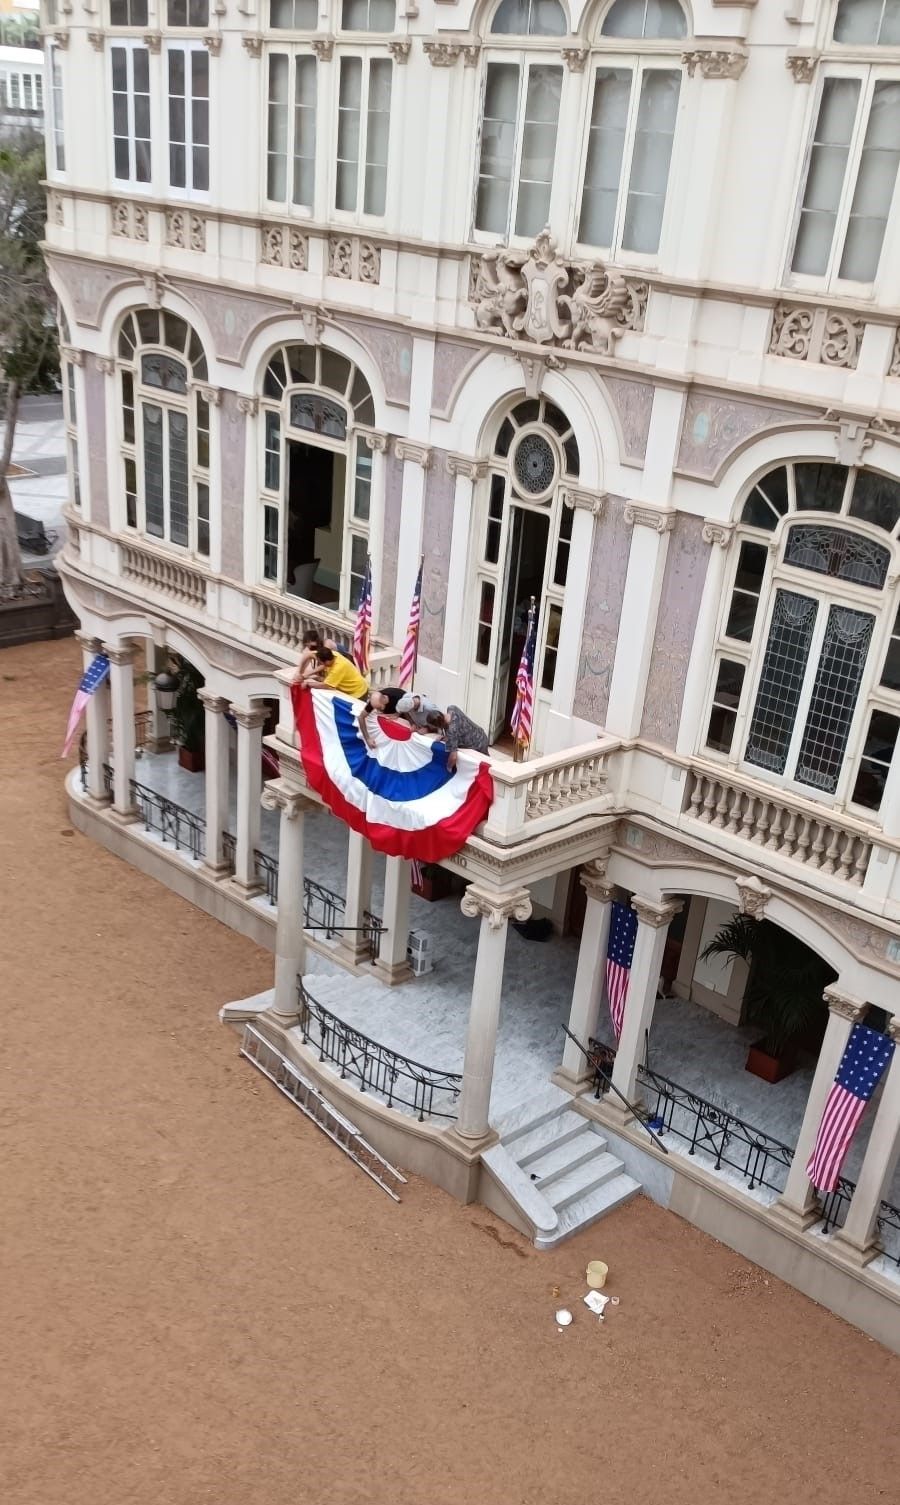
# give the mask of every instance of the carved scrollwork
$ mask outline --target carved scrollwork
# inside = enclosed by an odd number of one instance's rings
[[[223,37],[220,33],[208,33],[203,36],[202,40],[210,55],[216,57],[220,55]]]
[[[112,236],[129,238],[146,243],[149,237],[149,215],[146,205],[125,201],[116,201],[111,206],[111,232]]]
[[[561,55],[569,71],[573,73],[582,73],[589,55],[589,48],[574,46],[566,46],[561,49]]]
[[[242,394],[237,396],[237,406],[238,412],[245,416],[250,417],[255,416],[258,410],[258,396]]]
[[[835,367],[855,369],[866,324],[862,317],[838,310],[782,303],[774,307],[772,328],[768,347],[769,353],[790,359],[816,362]]]
[[[273,811],[278,810],[290,821],[297,819],[307,810],[314,808],[314,802],[300,791],[294,788],[283,778],[265,782],[261,794],[261,803],[266,810]]]
[[[823,998],[830,1011],[853,1023],[861,1022],[868,1010],[868,1004],[850,995],[844,993],[837,987],[829,986],[824,991]]]
[[[733,526],[717,522],[713,520],[706,520],[703,524],[701,534],[703,541],[709,544],[716,544],[722,548],[727,548],[733,532]]]
[[[418,464],[425,470],[430,468],[432,457],[431,447],[414,441],[398,437],[394,441],[394,451],[396,458],[403,461],[408,460]]]
[[[819,53],[788,53],[785,59],[786,66],[791,73],[795,83],[802,84],[808,84],[812,82],[819,57]]]
[[[631,902],[631,907],[638,916],[639,923],[657,929],[668,926],[673,918],[680,912],[682,905],[680,901],[666,901],[658,902],[639,895],[633,895]]]
[[[527,889],[508,891],[495,891],[470,884],[461,899],[461,911],[466,917],[487,919],[490,930],[499,930],[510,918],[521,923],[530,918],[532,906],[530,894]]]
[[[674,526],[676,513],[674,509],[662,509],[650,506],[644,506],[634,503],[627,503],[623,514],[625,523],[630,526],[636,525],[649,527],[661,534],[671,530]]]
[[[381,250],[373,241],[349,236],[329,236],[328,241],[328,275],[347,280],[353,280],[375,285],[379,284],[381,272]]]
[[[296,271],[306,271],[308,266],[308,237],[300,228],[265,224],[261,228],[260,260],[263,265],[279,266]]]
[[[589,491],[577,488],[565,487],[562,491],[562,500],[564,505],[573,510],[580,510],[588,512],[594,518],[601,518],[609,494]]]
[[[760,920],[764,918],[767,905],[772,897],[772,891],[762,883],[759,878],[752,876],[745,878],[738,878],[735,883],[738,889],[740,913],[756,920]]]
[[[388,42],[388,49],[397,64],[404,65],[408,60],[411,49],[411,42],[409,38],[395,38]]]
[[[166,244],[172,247],[204,252],[206,243],[206,229],[203,217],[191,211],[180,209],[166,211],[165,219],[166,231]]]
[[[320,62],[331,62],[333,55],[335,40],[333,36],[325,36],[327,37],[314,38],[311,43],[312,49]]]
[[[693,76],[698,67],[704,79],[717,80],[735,80],[740,78],[747,66],[748,58],[746,51],[702,48],[682,52],[682,63],[686,68],[689,76]]]
[[[432,40],[425,40],[423,44],[423,49],[432,66],[445,68],[453,66],[459,58],[461,51],[461,43]]]
[[[262,36],[248,33],[243,35],[241,39],[244,48],[250,57],[258,59],[261,55],[262,43]]]
[[[452,476],[462,476],[473,481],[482,478],[487,475],[488,467],[487,459],[469,457],[454,453],[449,453],[446,457],[446,466],[448,473]]]

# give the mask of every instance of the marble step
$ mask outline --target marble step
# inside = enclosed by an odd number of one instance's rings
[[[494,1125],[503,1143],[509,1147],[511,1153],[516,1153],[513,1147],[529,1131],[571,1110],[572,1096],[553,1084],[547,1082],[543,1087],[532,1093],[527,1101],[510,1108],[495,1118]]]
[[[564,1145],[580,1134],[586,1126],[585,1120],[574,1112],[568,1111],[561,1114],[557,1112],[550,1117],[510,1138],[503,1137],[502,1141],[512,1156],[523,1169],[529,1172],[534,1169],[533,1161],[557,1145]]]
[[[583,1122],[580,1128],[527,1163],[519,1162],[539,1190],[543,1191],[571,1171],[606,1152],[606,1141]]]
[[[535,1246],[542,1249],[554,1248],[565,1239],[588,1227],[638,1194],[641,1189],[640,1183],[623,1171],[606,1182],[601,1186],[559,1210],[556,1228],[551,1232],[539,1232],[535,1239]]]
[[[623,1169],[622,1161],[606,1150],[578,1164],[552,1182],[545,1194],[558,1214],[575,1202],[601,1187],[621,1173]]]

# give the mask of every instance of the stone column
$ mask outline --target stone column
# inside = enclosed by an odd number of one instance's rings
[[[409,928],[410,882],[409,863],[405,858],[387,857],[385,867],[383,924],[387,929],[381,936],[379,956],[375,965],[384,980],[392,984],[404,981],[411,975],[407,955]]]
[[[137,812],[132,798],[131,785],[135,770],[134,686],[133,666],[134,649],[130,646],[119,649],[105,648],[111,664],[110,674],[113,756],[113,814],[122,821],[129,822],[135,820]]]
[[[816,1137],[827,1097],[854,1024],[864,1018],[868,1005],[841,991],[840,986],[827,988],[823,996],[829,1010],[829,1017],[784,1191],[773,1207],[773,1212],[783,1221],[800,1230],[807,1228],[817,1221],[819,1214],[815,1191],[808,1178],[806,1168]]]
[[[304,896],[304,863],[303,859],[304,813],[311,803],[300,791],[293,789],[283,778],[266,782],[260,803],[268,810],[280,809],[278,897],[275,950],[275,999],[266,1014],[283,1027],[291,1027],[298,1019],[297,979],[303,975],[305,961]]]
[[[525,921],[531,913],[531,897],[526,889],[496,892],[469,885],[461,901],[462,913],[481,920],[468,1024],[462,1084],[457,1121],[457,1133],[466,1140],[479,1141],[490,1132],[489,1111],[501,999],[508,918]]]
[[[110,683],[108,677],[88,700],[85,712],[85,726],[87,737],[87,773],[86,792],[93,803],[105,806],[109,804],[110,798],[105,789],[104,766],[109,760]],[[87,670],[96,655],[104,651],[100,640],[87,634],[77,633],[77,639],[83,650],[83,669]]]
[[[261,886],[255,873],[254,852],[259,843],[262,776],[261,763],[262,728],[268,715],[264,708],[239,709],[231,707],[237,726],[237,787],[235,883],[244,896],[250,896],[260,891]]]
[[[223,715],[229,708],[229,700],[202,689],[197,693],[205,709],[205,819],[206,825],[204,867],[216,877],[230,871],[230,863],[226,860],[222,835],[227,826],[229,814],[229,729]]]
[[[700,718],[705,707],[708,690],[708,665],[714,649],[716,623],[721,606],[724,579],[729,557],[729,547],[733,527],[708,518],[703,525],[701,538],[711,546],[685,686],[676,749],[681,754],[692,755],[697,744]]]
[[[657,994],[668,926],[681,907],[679,902],[661,902],[634,895],[631,906],[638,915],[636,940],[625,1005],[622,1030],[612,1074],[613,1085],[631,1103],[634,1099],[638,1067],[643,1057],[645,1033],[650,1028]],[[616,1103],[614,1098],[609,1106],[615,1110]]]
[[[606,878],[604,868],[592,863],[585,868],[579,879],[586,892],[587,901],[568,1026],[571,1031],[586,1048],[590,1038],[596,1036],[605,994],[605,966],[611,918],[611,907],[615,886]],[[592,1079],[592,1070],[585,1056],[570,1039],[566,1036],[561,1067],[556,1074],[562,1085],[576,1089]]]
[[[147,703],[150,714],[150,722],[147,740],[147,750],[154,753],[167,750],[171,743],[169,717],[160,707],[154,681],[151,677],[146,685]],[[168,660],[167,652],[158,648],[152,640],[148,640],[146,644],[145,657],[146,674],[155,676],[164,669]]]
[[[668,547],[668,535],[673,525],[675,512],[629,503],[624,510],[625,523],[633,525],[630,552],[622,598],[616,650],[611,677],[605,729],[608,733],[625,737],[637,736],[640,727]]]
[[[367,839],[359,833],[351,829],[349,833],[347,871],[345,897],[344,926],[349,927],[340,938],[339,945],[349,962],[355,965],[370,959],[369,943],[362,930],[365,913],[371,910],[371,892],[373,851]],[[404,942],[402,961],[406,962],[406,947]],[[385,945],[389,946],[391,937],[385,937]]]
[[[856,1187],[843,1228],[835,1236],[835,1243],[847,1257],[861,1266],[870,1262],[880,1251],[876,1236],[876,1223],[880,1204],[891,1184],[900,1154],[900,1049],[896,1048],[888,1066],[879,1104]],[[892,1017],[888,1031],[896,1046],[900,1048],[900,1015]]]

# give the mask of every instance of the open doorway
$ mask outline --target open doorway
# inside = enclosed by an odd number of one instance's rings
[[[545,513],[514,506],[511,511],[504,598],[490,724],[490,740],[495,743],[508,731],[515,698],[515,679],[526,636],[530,600],[534,595],[538,614],[541,608],[549,534],[549,516]]]
[[[287,446],[288,490],[287,503],[285,592],[322,604],[338,608],[342,573],[346,463],[345,455],[305,442],[289,440]]]

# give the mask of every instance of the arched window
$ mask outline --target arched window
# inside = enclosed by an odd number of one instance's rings
[[[871,284],[877,275],[900,162],[900,89],[895,62],[859,62],[859,49],[880,46],[900,47],[900,9],[893,0],[840,0],[836,11],[831,47],[826,50],[820,70],[818,103],[800,191],[791,261],[792,274],[810,285]],[[847,57],[845,49],[856,48],[856,60]]]
[[[372,451],[361,428],[374,422],[374,402],[364,375],[345,356],[321,347],[297,344],[278,348],[270,358],[264,375],[261,404],[262,578],[285,591],[346,612],[356,610],[368,556],[372,479]]]
[[[578,480],[580,455],[570,422],[563,412],[546,398],[520,400],[500,423],[489,463],[489,475],[481,500],[475,602],[475,652],[469,704],[478,720],[489,728],[492,741],[508,729],[509,716],[532,596],[536,612],[535,682],[538,707],[549,707],[554,683],[574,512],[565,503],[565,486]]]
[[[802,793],[837,797],[868,809],[879,809],[900,726],[900,618],[894,591],[887,583],[900,524],[900,481],[874,471],[821,462],[796,462],[776,467],[758,480],[745,499],[736,540],[731,588],[724,608],[705,745],[712,751],[743,761],[755,775],[793,782]]]
[[[486,66],[474,221],[476,230],[507,239],[535,237],[549,220],[563,74],[558,52],[535,50],[496,50],[493,46]],[[502,0],[491,24],[491,38],[555,38],[566,34],[566,16],[558,0]]]
[[[627,39],[636,44],[681,40],[687,31],[684,13],[677,0],[616,0],[603,19],[600,34],[601,50],[595,55],[590,118],[577,235],[580,244],[614,253],[621,251],[654,256],[659,250],[681,83],[680,59],[658,51],[611,54],[609,42]]]
[[[210,553],[210,407],[206,360],[199,337],[182,318],[169,312],[145,308],[124,317],[116,346],[119,372],[127,527],[205,557]]]

